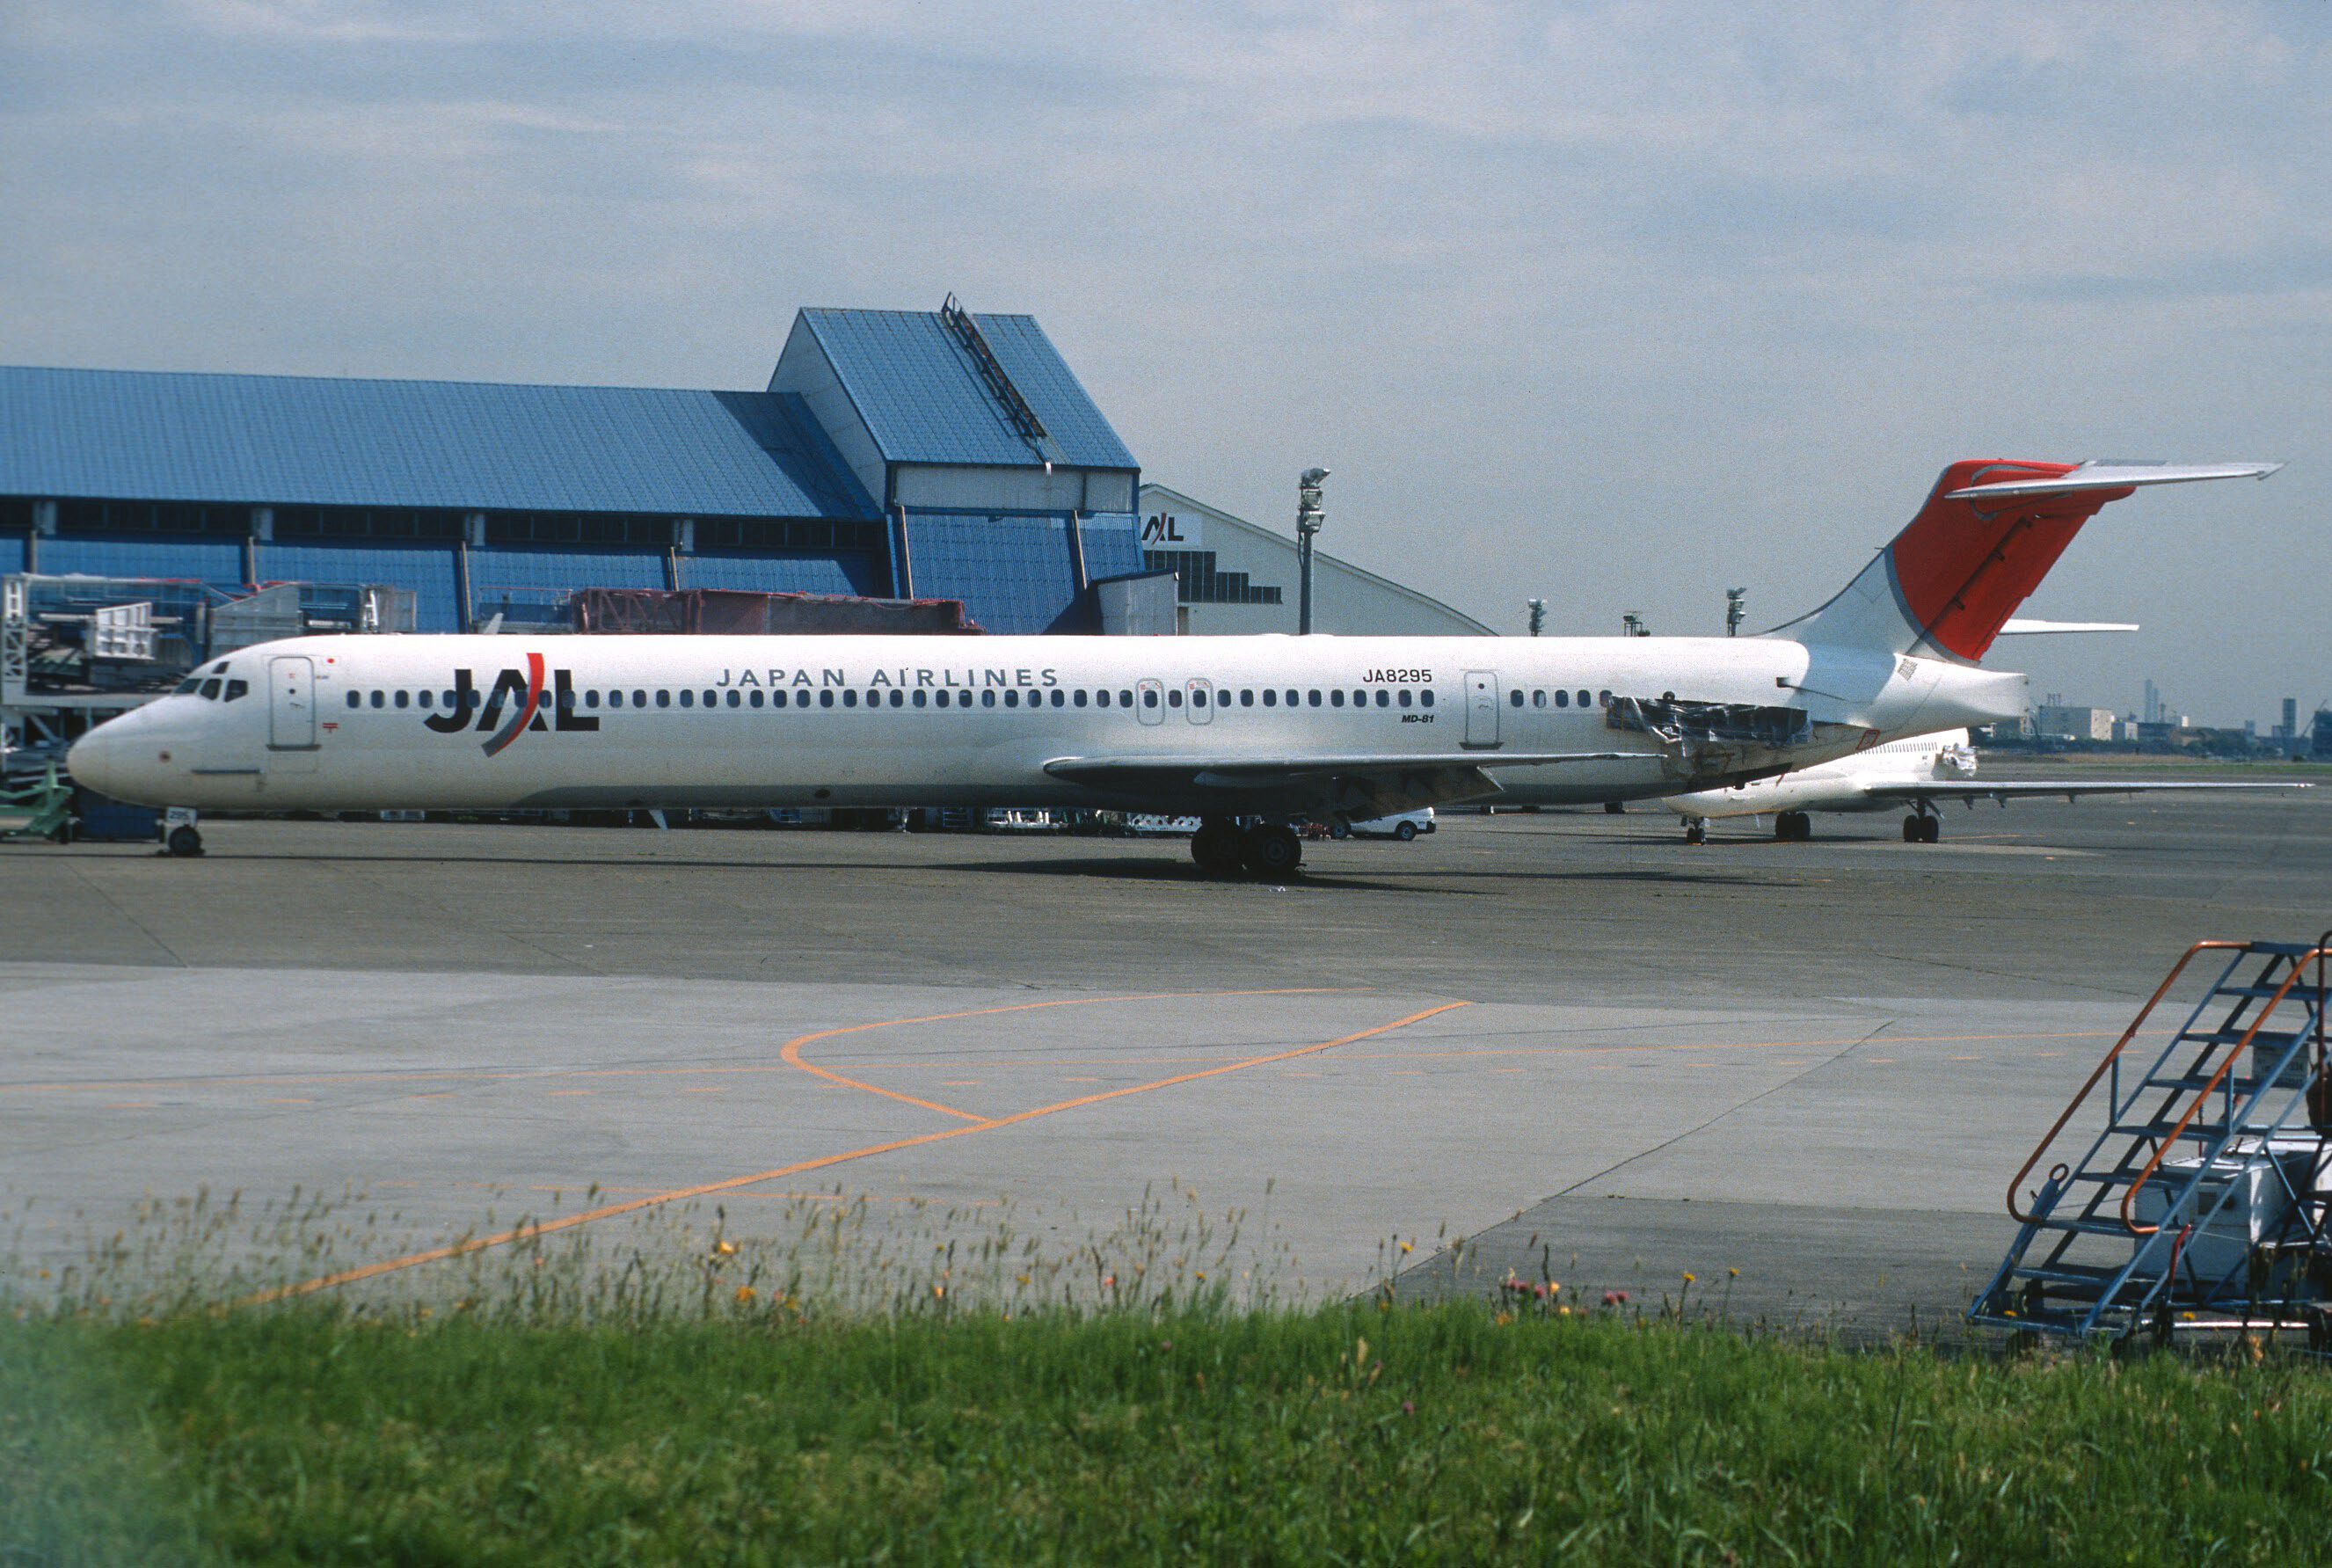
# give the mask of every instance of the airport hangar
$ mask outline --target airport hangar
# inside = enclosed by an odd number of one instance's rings
[[[204,657],[270,637],[326,629],[568,631],[577,589],[718,590],[959,601],[980,627],[993,633],[1295,631],[1295,543],[1141,479],[1138,462],[1032,316],[965,312],[951,299],[937,311],[801,309],[764,391],[716,391],[0,367],[0,745],[59,740],[164,689]],[[1489,628],[1397,585],[1323,555],[1315,569],[1321,631],[1477,635]],[[95,630],[110,616],[119,641]]]

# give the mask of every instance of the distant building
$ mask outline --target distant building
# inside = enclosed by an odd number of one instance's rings
[[[1140,486],[1141,545],[1146,569],[1177,573],[1180,629],[1188,635],[1295,633],[1300,596],[1295,540],[1154,483]],[[1323,552],[1314,552],[1314,630],[1346,635],[1489,636],[1492,628],[1421,593]]]
[[[2312,743],[2310,754],[2315,760],[2332,761],[2332,710],[2318,709],[2315,713],[2312,722]]]
[[[2109,708],[2066,705],[2043,705],[2034,710],[2033,720],[2035,733],[2044,738],[2108,741],[2115,739],[2116,716]]]

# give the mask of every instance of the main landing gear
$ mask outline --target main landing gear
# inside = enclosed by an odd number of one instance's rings
[[[1812,827],[1810,813],[1792,810],[1776,814],[1773,826],[1773,838],[1782,842],[1804,842],[1811,839]]]
[[[1193,860],[1203,869],[1217,874],[1233,873],[1243,868],[1261,877],[1283,877],[1293,874],[1302,863],[1303,843],[1294,829],[1281,823],[1260,823],[1242,828],[1237,822],[1225,818],[1206,818],[1190,841]]]
[[[1685,827],[1685,841],[1687,845],[1696,846],[1703,845],[1706,842],[1707,829],[1707,819],[1699,817],[1686,818]]]
[[[1920,844],[1932,845],[1938,843],[1940,836],[1940,821],[1937,817],[1923,812],[1916,812],[1906,817],[1902,825],[1903,840],[1907,844]]]

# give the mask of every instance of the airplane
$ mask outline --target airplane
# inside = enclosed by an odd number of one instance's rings
[[[1661,805],[1684,819],[1687,843],[1704,844],[1712,820],[1772,815],[1773,838],[1799,842],[1812,837],[1812,812],[1864,813],[1909,808],[1901,827],[1905,843],[1935,844],[1941,838],[1940,803],[1991,799],[2004,807],[2011,799],[2062,797],[2069,802],[2083,795],[2175,791],[2302,789],[2313,787],[2304,782],[2110,779],[1976,780],[1977,761],[1967,730],[1962,729],[1889,741],[1855,755],[1789,773],[1662,799]]]
[[[2186,465],[1964,460],[1947,466],[1916,517],[1837,596],[1797,620],[1749,637],[998,636],[321,636],[253,645],[197,668],[174,693],[91,730],[68,752],[74,779],[109,797],[170,808],[167,849],[200,853],[192,811],[983,806],[1091,808],[1200,817],[1190,852],[1207,871],[1292,875],[1304,852],[1290,819],[1366,819],[1450,801],[1584,805],[1720,789],[1845,757],[1897,737],[1991,722],[2023,712],[2025,677],[1977,663],[2088,517],[2143,486],[2270,475],[2279,464]]]

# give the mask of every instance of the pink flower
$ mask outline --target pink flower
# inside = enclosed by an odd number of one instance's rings
[[[1401,1405],[1401,1411],[1404,1416],[1413,1415],[1415,1408],[1412,1401],[1404,1400]]]
[[[1601,1299],[1603,1306],[1613,1307],[1626,1304],[1630,1297],[1625,1290],[1605,1291]]]

